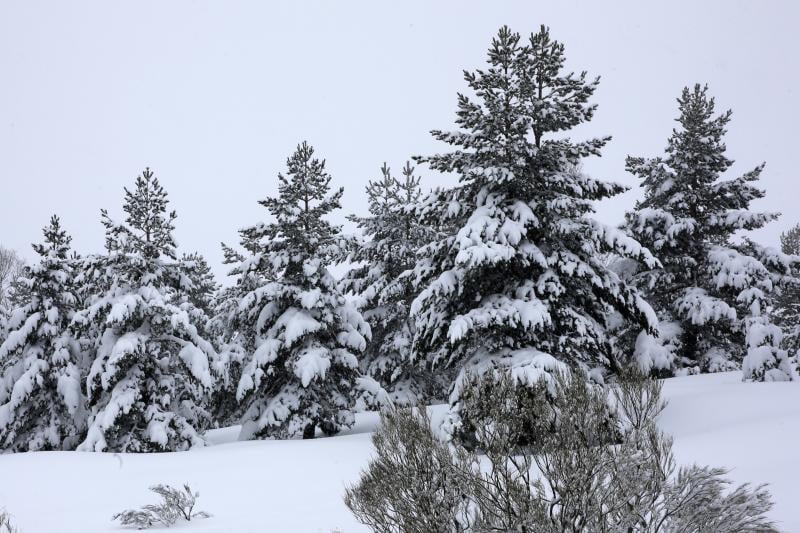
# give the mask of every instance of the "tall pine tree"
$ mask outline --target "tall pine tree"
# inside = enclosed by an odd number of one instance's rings
[[[0,346],[0,449],[10,451],[28,451],[74,449],[82,435],[84,420],[84,404],[80,384],[80,349],[71,332],[69,326],[77,301],[74,290],[73,270],[69,255],[71,237],[62,229],[59,218],[54,215],[44,230],[44,243],[32,245],[40,258],[38,263],[26,267],[22,279],[30,302],[12,311],[7,339]]]
[[[385,162],[381,169],[381,179],[369,181],[366,189],[369,203],[369,216],[363,217],[353,215],[348,218],[357,224],[363,235],[348,258],[359,265],[349,271],[342,281],[344,289],[359,296],[363,315],[370,325],[372,335],[361,361],[362,370],[380,382],[396,405],[411,405],[423,402],[437,395],[440,389],[434,379],[410,356],[413,337],[413,325],[409,318],[409,307],[416,295],[413,285],[399,275],[416,264],[416,251],[432,238],[434,230],[420,224],[413,212],[405,208],[419,201],[421,196],[420,179],[414,175],[414,168],[407,162],[402,171],[402,179],[395,178]]]
[[[217,355],[212,364],[212,370],[216,378],[216,384],[211,396],[210,410],[215,423],[221,427],[239,423],[244,408],[237,399],[237,392],[243,365],[247,355],[246,346],[252,346],[252,321],[247,313],[240,313],[239,303],[246,295],[275,278],[268,272],[269,278],[257,268],[241,267],[245,259],[244,255],[222,243],[225,265],[233,265],[231,275],[236,278],[236,283],[218,290],[212,302],[212,312],[206,330],[216,347]],[[255,253],[255,245],[250,243],[248,249],[251,253]]]
[[[783,287],[775,307],[775,314],[777,321],[783,328],[785,332],[785,346],[790,356],[800,356],[800,224],[798,224],[780,235],[781,247],[783,253],[794,257],[796,266],[791,281]]]
[[[314,149],[304,141],[287,160],[287,174],[279,174],[279,196],[259,201],[275,219],[272,223],[264,223],[240,230],[242,246],[251,253],[233,270],[241,284],[263,279],[262,284],[243,294],[233,317],[238,325],[239,344],[246,354],[236,395],[245,408],[241,439],[313,437],[317,427],[328,435],[353,424],[353,409],[360,390],[367,381],[359,375],[357,354],[362,352],[369,337],[369,327],[357,310],[348,304],[326,266],[342,257],[340,230],[324,218],[341,204],[342,189],[330,193],[331,177],[325,169],[325,161],[314,157]]]
[[[592,218],[594,202],[623,192],[626,187],[594,179],[578,170],[582,159],[599,153],[607,138],[575,142],[562,133],[592,118],[596,106],[588,102],[599,81],[564,72],[564,45],[552,39],[545,26],[523,43],[518,35],[504,26],[493,40],[488,53],[488,69],[465,73],[465,79],[475,96],[458,95],[457,132],[432,131],[434,137],[456,148],[449,153],[419,158],[433,169],[459,176],[459,186],[433,192],[415,209],[422,222],[455,228],[423,248],[417,267],[403,275],[423,289],[411,306],[415,329],[413,351],[434,368],[455,367],[473,374],[497,367],[510,369],[520,385],[533,385],[541,375],[563,365],[583,369],[598,380],[626,364],[614,354],[605,321],[613,309],[643,329],[656,328],[656,315],[635,289],[627,285],[604,265],[600,254],[611,252],[656,264],[647,251],[618,230],[604,226]],[[459,378],[451,395],[457,424],[459,419]]]
[[[194,324],[192,317],[201,312],[184,296],[186,266],[177,260],[173,231],[176,213],[167,211],[168,201],[167,194],[151,170],[147,169],[137,178],[134,190],[125,189],[125,224],[115,223],[104,210],[101,215],[106,231],[107,255],[87,259],[83,280],[98,292],[88,298],[85,309],[76,314],[75,321],[85,336],[92,340],[92,360],[86,381],[90,413],[87,437],[79,447],[83,450],[129,452],[174,451],[204,444],[200,432],[208,423],[204,403],[205,392],[213,385],[209,369],[209,359],[214,356],[213,348]]]
[[[765,195],[755,184],[763,168],[763,164],[735,179],[722,181],[722,175],[733,163],[725,155],[724,135],[732,112],[715,115],[715,105],[706,88],[698,85],[691,89],[685,88],[678,100],[680,114],[677,126],[668,142],[665,156],[652,159],[633,157],[627,158],[627,170],[643,180],[644,198],[633,211],[626,214],[626,226],[629,232],[648,247],[664,267],[644,270],[635,276],[662,320],[658,339],[639,335],[636,352],[644,367],[655,364],[670,370],[697,371],[721,371],[744,366],[745,379],[784,380],[792,377],[785,353],[780,347],[782,331],[768,319],[767,313],[775,286],[786,281],[792,262],[776,250],[762,247],[747,239],[737,242],[734,238],[737,231],[757,229],[779,215],[750,211],[750,203]],[[650,354],[665,352],[672,355],[655,359]]]

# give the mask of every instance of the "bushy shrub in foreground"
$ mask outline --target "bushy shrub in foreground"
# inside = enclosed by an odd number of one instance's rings
[[[359,520],[378,532],[443,532],[474,533],[494,531],[595,533],[600,532],[658,533],[685,532],[775,532],[777,527],[765,516],[773,504],[766,487],[743,485],[731,488],[724,469],[694,465],[678,468],[672,453],[672,440],[657,429],[653,420],[664,407],[659,382],[639,378],[623,380],[610,394],[586,385],[584,378],[560,373],[547,386],[556,401],[539,407],[541,413],[557,405],[552,426],[539,432],[537,440],[521,448],[519,430],[530,431],[530,425],[520,425],[512,405],[502,399],[514,397],[514,381],[508,376],[495,379],[492,420],[476,430],[483,448],[471,453],[438,440],[425,413],[409,410],[385,413],[373,440],[377,452],[358,484],[348,490],[344,500]],[[619,442],[608,444],[608,404],[615,405]],[[552,401],[542,396],[540,402]]]

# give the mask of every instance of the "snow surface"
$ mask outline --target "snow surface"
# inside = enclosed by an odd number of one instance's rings
[[[211,432],[207,448],[184,452],[157,454],[125,454],[66,452],[41,452],[0,456],[0,507],[11,513],[22,533],[79,533],[121,531],[121,527],[109,519],[114,512],[156,501],[146,487],[158,483],[180,484],[187,482],[200,493],[198,508],[214,514],[212,518],[176,528],[183,531],[234,533],[295,532],[355,533],[369,531],[354,520],[341,500],[345,486],[355,481],[371,455],[370,432],[378,421],[376,413],[356,415],[356,426],[339,436],[314,440],[235,442],[239,428],[228,428]],[[784,531],[800,532],[800,512],[795,504],[800,496],[800,464],[797,460],[796,444],[800,435],[800,386],[796,383],[741,383],[741,372],[672,378],[666,382],[664,391],[670,402],[659,423],[663,429],[674,436],[677,460],[731,468],[730,477],[737,482],[769,483],[777,504],[772,514]],[[432,407],[434,423],[443,419],[445,405]]]

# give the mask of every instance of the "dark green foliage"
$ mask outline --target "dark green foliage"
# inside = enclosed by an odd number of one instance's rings
[[[791,278],[784,286],[775,304],[774,314],[777,322],[781,325],[785,333],[784,344],[790,355],[800,355],[800,262],[795,267]],[[780,235],[783,253],[800,257],[800,223]]]
[[[151,169],[147,168],[136,179],[135,190],[124,189],[125,197],[123,208],[126,214],[126,225],[117,224],[109,216],[105,209],[101,210],[103,224],[106,229],[106,246],[109,251],[134,252],[149,260],[164,256],[175,259],[176,255],[175,249],[176,245],[172,233],[174,229],[174,222],[177,217],[175,211],[167,212],[168,199],[165,191]]]

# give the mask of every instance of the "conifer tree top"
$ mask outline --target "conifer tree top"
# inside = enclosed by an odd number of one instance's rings
[[[58,216],[54,214],[51,217],[49,225],[43,228],[44,239],[44,243],[31,245],[37,254],[43,257],[53,256],[59,259],[66,259],[70,249],[70,244],[72,239],[61,226],[60,220]]]
[[[168,201],[167,194],[151,170],[147,167],[136,179],[135,189],[131,190],[125,188],[125,199],[123,207],[126,214],[126,226],[115,223],[110,219],[106,210],[101,210],[102,222],[106,229],[106,245],[109,250],[139,253],[147,259],[158,259],[161,255],[176,259],[176,244],[172,234],[177,216],[175,211],[167,211]]]
[[[800,224],[797,224],[785,232],[781,234],[780,238],[782,251],[786,254],[800,256]]]
[[[732,114],[730,110],[715,116],[715,99],[708,94],[708,87],[697,84],[692,88],[684,88],[678,102],[680,116],[676,119],[679,124],[668,140],[665,158],[628,157],[626,163],[627,170],[643,179],[644,199],[637,203],[636,209],[646,217],[650,215],[650,210],[669,213],[681,226],[704,228],[703,233],[719,244],[724,244],[738,230],[756,229],[777,218],[779,214],[750,212],[750,201],[764,197],[764,191],[755,185],[764,167],[763,163],[739,177],[731,180],[722,180],[722,175],[734,162],[725,156],[726,147],[723,139]]]
[[[272,257],[272,268],[284,268],[288,263],[299,264],[312,256],[325,253],[324,248],[331,243],[340,232],[340,228],[330,223],[325,217],[334,210],[339,208],[343,191],[342,187],[329,194],[331,177],[325,169],[325,160],[314,157],[315,149],[304,140],[287,160],[287,171],[278,175],[279,182],[278,195],[258,202],[267,208],[276,221],[270,224],[258,224],[240,231],[242,246],[253,253],[272,252],[290,252],[290,257]],[[229,249],[228,253],[234,261],[236,253]]]
[[[582,158],[600,154],[600,150],[610,137],[575,142],[558,134],[590,120],[597,106],[589,101],[599,83],[599,78],[589,79],[586,72],[564,74],[565,53],[563,44],[552,39],[548,28],[543,26],[523,43],[518,34],[503,26],[493,40],[487,57],[488,69],[465,72],[464,76],[475,97],[458,94],[457,124],[462,130],[449,132],[432,130],[433,137],[460,148],[451,153],[416,158],[435,170],[458,173],[463,184],[472,188],[473,195],[486,186],[522,198],[547,196],[551,198],[562,197],[574,208],[587,214],[594,209],[584,200],[598,200],[624,192],[626,188],[618,184],[599,181],[570,170],[580,168]]]

